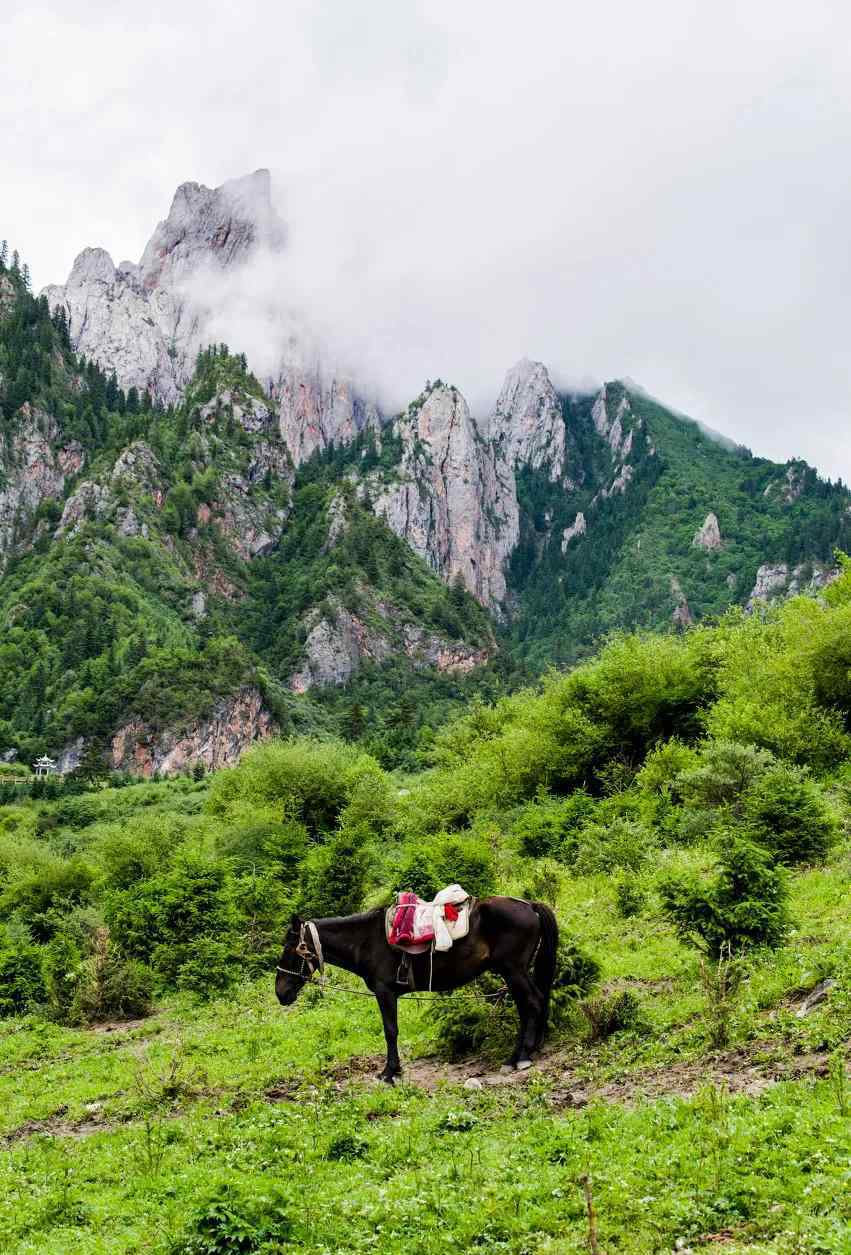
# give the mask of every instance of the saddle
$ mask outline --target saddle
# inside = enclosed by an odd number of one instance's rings
[[[445,951],[451,948],[453,942],[468,936],[472,898],[460,885],[452,884],[439,892],[432,902],[426,902],[410,892],[402,892],[397,895],[397,903],[387,909],[385,919],[386,939],[391,946],[408,954],[420,954],[430,950]]]

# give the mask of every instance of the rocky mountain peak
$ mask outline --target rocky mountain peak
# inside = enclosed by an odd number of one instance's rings
[[[77,256],[66,284],[49,286],[43,291],[52,309],[64,308],[74,348],[110,372],[114,370],[122,387],[146,390],[167,403],[177,400],[190,377],[197,352],[210,338],[206,330],[207,313],[192,294],[190,281],[209,267],[228,268],[244,264],[256,247],[283,248],[286,231],[272,204],[270,172],[260,170],[212,189],[195,182],[184,183],[176,190],[168,216],[157,226],[138,263],[122,262],[118,268],[103,248],[86,248]]]
[[[504,443],[507,458],[512,465],[527,465],[537,469],[548,466],[551,480],[558,480],[565,470],[565,429],[560,400],[543,363],[523,358],[508,372],[488,426],[489,434]]]

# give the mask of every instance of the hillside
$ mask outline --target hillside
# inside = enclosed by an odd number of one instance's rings
[[[447,1248],[576,1253],[590,1248],[587,1190],[592,1191],[598,1248],[637,1254],[722,1247],[733,1254],[847,1253],[851,1012],[851,934],[848,911],[851,804],[851,567],[818,598],[799,596],[755,616],[730,610],[716,626],[620,636],[578,667],[487,706],[477,702],[436,736],[428,769],[390,774],[356,743],[306,737],[254,746],[231,771],[85,790],[74,778],[37,785],[7,766],[0,805],[0,1134],[5,1140],[0,1212],[7,1249],[16,1254],[150,1250],[165,1255],[231,1250],[380,1251],[433,1255]],[[401,1037],[406,1076],[393,1090],[374,1083],[382,1052],[378,1010],[353,977],[335,972],[325,998],[306,990],[291,1010],[276,1005],[272,973],[291,911],[316,917],[385,902],[402,885],[426,893],[454,878],[480,896],[496,891],[551,902],[562,926],[559,973],[547,1050],[531,1072],[501,1075],[515,1020],[493,977],[465,993],[402,1004]]]
[[[213,257],[226,269],[239,266],[273,229],[250,195],[199,190],[178,196],[140,278],[123,268],[110,289],[90,257],[69,288],[33,298],[21,262],[3,263],[0,358],[3,431],[0,497],[0,609],[4,617],[0,702],[1,752],[29,761],[47,751],[67,770],[79,765],[146,774],[235,762],[244,746],[277,730],[354,734],[387,764],[417,765],[440,725],[475,693],[492,698],[548,667],[582,658],[610,630],[638,626],[678,629],[721,614],[727,606],[821,586],[832,577],[835,548],[851,547],[850,496],[799,461],[780,466],[713,438],[633,388],[615,382],[588,396],[560,396],[542,364],[523,360],[509,372],[491,415],[474,416],[457,388],[437,380],[393,419],[383,415],[350,384],[286,367],[277,379],[259,382],[244,355],[218,345],[197,350],[191,377],[182,347],[180,377],[161,387],[158,347],[143,378],[119,352],[111,364],[104,356],[151,286],[178,300],[171,276]],[[172,311],[200,340],[204,327],[179,304]]]

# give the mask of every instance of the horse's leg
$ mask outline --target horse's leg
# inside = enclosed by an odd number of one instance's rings
[[[509,1066],[523,1069],[530,1065],[532,1055],[541,1036],[540,1027],[544,1001],[542,996],[526,970],[522,967],[503,970],[503,974],[517,1008],[519,1020],[518,1035],[515,1050],[508,1062]]]
[[[400,1076],[402,1071],[398,1051],[398,1016],[397,1012],[398,996],[394,991],[384,986],[380,986],[376,989],[375,994],[381,1012],[387,1048],[387,1055],[385,1069],[378,1075],[380,1079],[392,1084],[397,1076]]]

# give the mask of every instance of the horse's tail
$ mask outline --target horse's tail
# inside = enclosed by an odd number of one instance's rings
[[[550,996],[556,973],[559,936],[558,922],[552,909],[544,903],[536,901],[531,904],[539,918],[541,931],[538,947],[534,958],[533,979],[544,1000],[544,1005],[539,1036],[536,1048],[540,1046],[546,1033],[549,1015]]]

